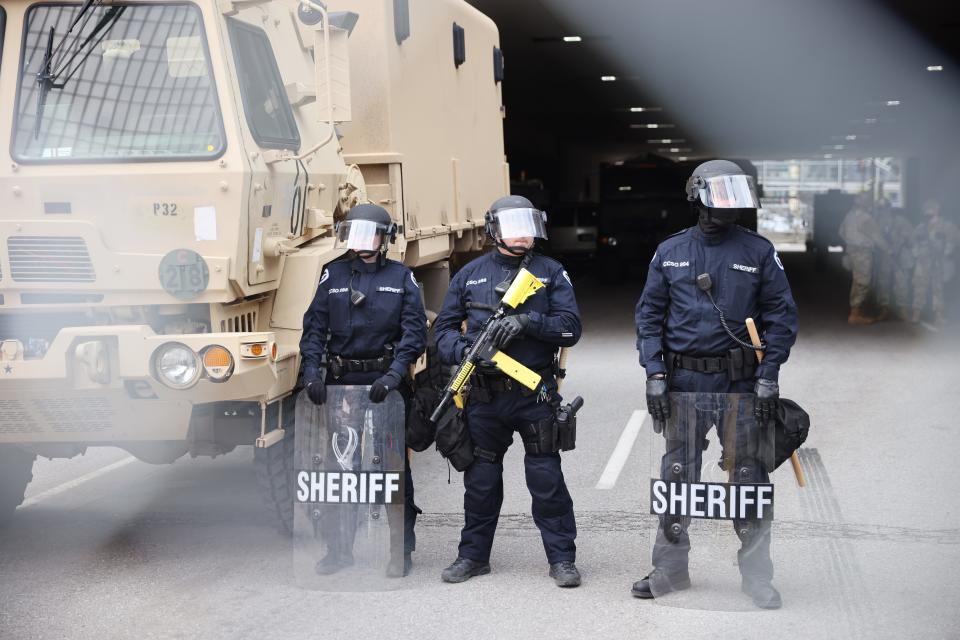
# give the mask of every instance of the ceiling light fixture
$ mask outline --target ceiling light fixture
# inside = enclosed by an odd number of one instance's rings
[[[581,42],[583,37],[579,36],[564,36],[563,39],[564,42],[572,43]]]
[[[878,121],[878,119],[873,117],[869,117],[864,120],[865,125],[866,124],[876,124]]]
[[[617,77],[613,75],[605,75],[601,76],[601,81],[606,82],[613,82],[617,80]]]
[[[891,107],[900,106],[901,102],[898,100],[887,100],[885,104],[887,105],[885,106]]]
[[[932,72],[938,72],[943,70],[943,66],[941,65],[931,65],[926,67],[926,70]]]
[[[849,134],[845,136],[845,139],[848,141],[853,141],[857,139],[857,136],[854,134]]]
[[[665,124],[649,123],[647,124],[631,124],[629,128],[638,129],[659,129],[672,128],[675,126],[672,124]]]
[[[663,139],[648,139],[647,142],[649,144],[675,144],[687,142],[685,139],[673,138],[665,138]]]

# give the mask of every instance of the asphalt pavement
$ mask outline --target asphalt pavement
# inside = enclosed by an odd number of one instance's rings
[[[454,559],[462,516],[462,479],[432,450],[414,455],[413,467],[421,515],[414,571],[395,591],[335,594],[301,588],[295,577],[292,547],[260,504],[249,446],[213,460],[184,458],[171,465],[151,466],[117,449],[93,449],[73,460],[38,461],[25,503],[10,526],[0,532],[0,639],[42,638],[606,638],[637,637],[838,638],[957,637],[960,605],[960,480],[956,471],[960,371],[956,333],[900,323],[848,327],[842,285],[835,274],[818,273],[804,256],[785,257],[801,309],[801,335],[781,378],[781,392],[807,408],[814,424],[801,454],[809,485],[799,489],[788,464],[776,471],[775,582],[785,601],[781,611],[759,611],[739,590],[735,537],[727,522],[702,520],[691,527],[693,589],[650,602],[631,598],[630,584],[647,574],[655,519],[648,514],[649,478],[658,442],[646,414],[631,317],[642,283],[603,284],[586,274],[575,282],[584,321],[584,338],[570,356],[563,394],[584,396],[576,451],[563,454],[563,467],[578,518],[578,563],[585,581],[578,590],[554,587],[530,512],[518,438],[505,459],[505,498],[489,574],[456,586],[440,582],[440,570]]]

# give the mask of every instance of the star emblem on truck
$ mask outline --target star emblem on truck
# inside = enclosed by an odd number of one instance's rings
[[[8,374],[12,373],[12,368],[9,364],[4,366],[4,373]]]

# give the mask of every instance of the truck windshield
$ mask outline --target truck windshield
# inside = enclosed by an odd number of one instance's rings
[[[15,124],[11,153],[20,162],[55,162],[181,159],[206,159],[222,154],[225,138],[200,12],[194,4],[134,4],[94,2],[91,6],[40,3],[32,6],[26,13]]]

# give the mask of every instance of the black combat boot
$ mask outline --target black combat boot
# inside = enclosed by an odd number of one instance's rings
[[[744,576],[742,579],[742,591],[746,594],[751,597],[756,606],[763,609],[779,609],[782,605],[782,600],[780,594],[773,586],[770,580],[763,578],[753,578]]]
[[[461,557],[458,557],[453,563],[442,571],[441,577],[443,581],[451,583],[461,583],[475,576],[490,574],[490,567],[489,563],[483,563]]]
[[[675,591],[687,590],[691,585],[688,573],[669,575],[656,567],[650,574],[639,581],[634,583],[631,590],[633,596],[643,599],[651,599]]]
[[[578,587],[581,583],[581,576],[573,561],[561,561],[550,565],[549,576],[554,579],[557,586],[565,588]]]

